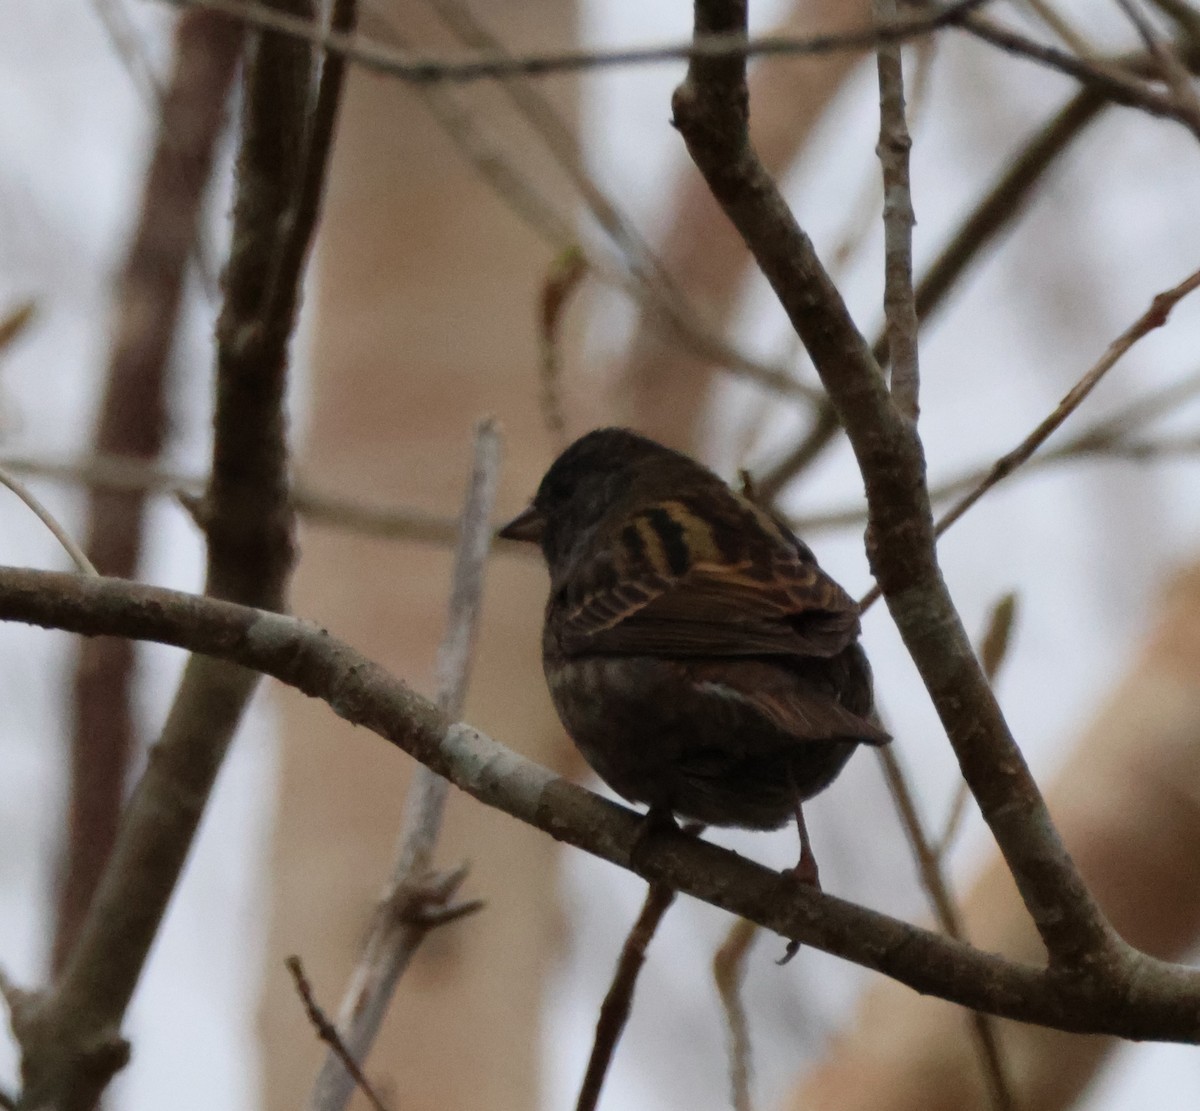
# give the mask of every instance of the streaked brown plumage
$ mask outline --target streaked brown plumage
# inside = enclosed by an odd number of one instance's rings
[[[545,475],[529,509],[504,528],[500,535],[541,544],[552,579],[543,632],[544,667],[552,698],[564,726],[593,769],[624,798],[707,824],[774,830],[796,815],[808,851],[798,804],[830,785],[859,743],[882,744],[890,737],[872,722],[871,672],[860,645],[857,604],[819,568],[811,551],[778,520],[692,460],[630,431],[610,428],[590,432],[565,450]]]

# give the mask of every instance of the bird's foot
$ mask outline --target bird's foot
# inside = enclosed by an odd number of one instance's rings
[[[801,854],[797,864],[788,870],[788,874],[800,883],[820,891],[821,887],[817,862],[807,839],[802,846]]]
[[[801,835],[801,853],[798,863],[781,874],[793,881],[818,891],[822,890],[819,878],[819,869],[804,826],[797,806],[797,812]],[[776,963],[781,966],[787,964],[798,952],[801,946],[800,941],[793,939],[788,942],[784,954]]]

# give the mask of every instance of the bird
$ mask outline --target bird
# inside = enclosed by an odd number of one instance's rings
[[[501,538],[539,545],[551,578],[542,636],[543,672],[562,726],[595,773],[626,801],[647,805],[647,828],[686,822],[770,831],[795,820],[802,848],[792,875],[819,889],[819,875],[801,804],[831,785],[859,744],[880,745],[892,740],[874,718],[871,668],[860,642],[859,608],[782,519],[690,457],[628,429],[609,427],[590,431],[564,449],[545,473],[529,506],[497,532]]]

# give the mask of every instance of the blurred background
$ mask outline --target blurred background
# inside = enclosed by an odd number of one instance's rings
[[[509,82],[420,87],[352,70],[295,350],[292,405],[296,482],[323,511],[302,513],[292,606],[430,694],[452,557],[444,537],[461,501],[475,420],[495,414],[507,440],[498,514],[519,510],[564,440],[601,423],[626,423],[702,458],[730,480],[746,467],[795,519],[824,566],[856,596],[868,590],[860,478],[841,437],[803,463],[794,450],[820,426],[815,375],[772,298],[691,169],[669,113],[682,62]],[[229,206],[237,35],[215,17],[138,0],[0,0],[0,316],[32,315],[0,353],[0,465],[25,478],[104,571],[193,591],[202,581],[201,538],[171,490],[203,478],[209,444],[213,330]],[[1010,722],[1089,881],[1125,936],[1166,957],[1194,958],[1200,911],[1200,302],[1188,301],[1117,366],[1048,448],[1063,458],[1030,465],[977,506],[941,543],[944,572],[968,628],[983,634],[996,601],[1014,591],[1019,607],[997,689]],[[1200,144],[1184,127],[1125,108],[1078,102],[1076,83],[955,31],[907,50],[918,277],[1050,127],[1058,144],[1026,183],[1007,183],[1012,218],[977,248],[922,331],[922,429],[934,488],[983,468],[1025,436],[1153,298],[1200,266]],[[299,953],[326,1008],[334,1011],[389,868],[411,767],[405,757],[290,691],[262,689],[234,747],[126,1026],[135,1054],[107,1097],[111,1107],[284,1108],[304,1102],[322,1055],[282,961]],[[645,893],[639,880],[455,795],[437,857],[472,866],[463,894],[487,901],[484,912],[432,934],[405,980],[367,1070],[396,1108],[571,1107],[616,955]],[[21,985],[44,983],[77,911],[90,849],[107,842],[118,800],[159,729],[182,664],[180,652],[143,645],[116,663],[62,635],[0,625],[0,966]],[[961,1013],[809,949],[780,969],[781,940],[761,937],[748,955],[745,986],[756,1107],[886,1109],[990,1106]],[[870,56],[757,62],[751,103],[755,137],[868,337],[883,322],[877,88]],[[682,900],[657,934],[601,1106],[659,1111],[729,1107],[728,1031],[709,966],[732,923],[717,910]],[[514,52],[686,40],[688,5],[551,0],[369,0],[359,18],[365,37],[441,55],[500,44]],[[537,560],[498,551],[489,564],[484,626],[465,718],[510,746],[596,788],[550,712],[538,657],[545,574]],[[1005,1026],[1001,1042],[1015,1106],[1109,1111],[1196,1106],[1200,1060],[1190,1047],[1122,1045]],[[895,915],[930,917],[907,843],[873,753],[861,752],[808,816],[827,891]],[[930,830],[944,828],[959,789],[955,760],[883,605],[863,622],[880,704]],[[208,143],[177,273],[178,302],[130,261],[148,210],[173,195],[148,189],[162,120],[181,120],[180,142]],[[976,943],[1039,959],[971,804],[943,857]],[[1116,3],[991,4],[987,15],[1094,57],[1139,48],[1137,34]],[[752,5],[752,29],[807,33],[863,25],[871,11],[861,0],[777,0]],[[0,563],[63,569],[66,556],[16,498],[0,490]],[[795,832],[708,835],[776,868],[792,864]],[[542,299],[579,257],[583,275],[547,329]],[[160,325],[157,358],[129,355],[149,317]],[[0,1079],[14,1088],[17,1054],[0,1038]],[[125,681],[133,693],[123,716],[111,697]]]

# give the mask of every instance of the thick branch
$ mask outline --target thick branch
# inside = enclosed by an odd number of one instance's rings
[[[479,800],[618,866],[744,917],[784,936],[884,973],[916,989],[985,1012],[1077,1032],[1106,1033],[1128,1038],[1200,1042],[1200,972],[1125,950],[1100,975],[1080,976],[1072,969],[1041,969],[1007,960],[803,886],[731,852],[681,833],[639,842],[641,816],[571,784],[466,725],[449,723],[434,705],[368,659],[309,622],[221,601],[123,581],[0,567],[0,618],[93,635],[118,635],[175,645],[267,674],[329,704],[344,719],[374,731]]]
[[[293,554],[287,489],[284,399],[288,341],[294,325],[299,282],[317,215],[342,67],[333,67],[331,85],[312,95],[314,69],[308,48],[287,38],[267,34],[260,38],[247,71],[231,248],[223,285],[224,300],[217,328],[217,378],[212,471],[201,515],[208,542],[206,589],[211,595],[281,609]],[[209,657],[193,656],[188,662],[161,737],[128,806],[113,850],[75,944],[51,993],[32,997],[13,1014],[13,1027],[22,1048],[23,1108],[88,1111],[129,1054],[119,1029],[183,866],[224,755],[259,678],[255,672]],[[309,0],[287,0],[294,15],[312,18]]]
[[[813,248],[750,145],[744,58],[696,59],[674,97],[675,121],[699,170],[755,257],[807,349],[845,427],[864,479],[870,516],[868,537],[872,568],[954,748],[961,770],[997,840],[1054,963],[1103,966],[1117,961],[1121,947],[1083,883],[1054,828],[1042,798],[976,660],[938,566],[922,446],[914,426],[894,407],[880,369]],[[696,35],[746,33],[744,0],[696,0]]]

